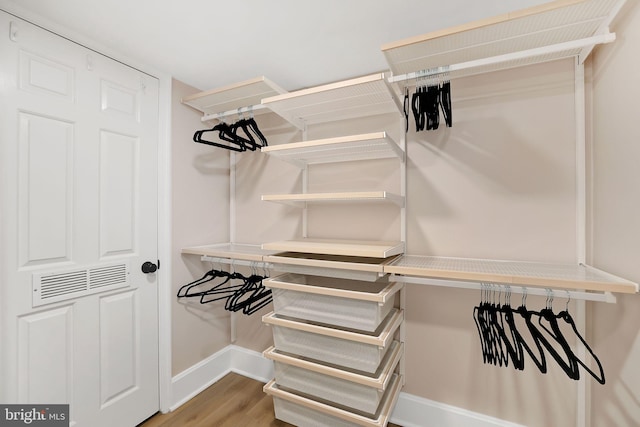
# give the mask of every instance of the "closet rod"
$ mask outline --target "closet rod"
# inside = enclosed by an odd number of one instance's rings
[[[215,257],[204,255],[200,257],[202,262],[203,261],[214,263],[227,264],[233,266],[243,266],[261,269],[266,269],[268,270],[273,268],[273,264],[271,263],[259,261],[251,261],[234,259]]]
[[[556,298],[569,298],[572,300],[579,300],[612,303],[616,303],[616,297],[610,292],[597,293],[593,292],[573,291],[534,287],[526,287],[495,283],[486,283],[490,285],[498,286],[505,291],[509,291],[513,294],[537,295],[546,297],[550,295]],[[414,284],[433,286],[479,290],[484,283],[476,282],[466,282],[462,281],[434,279],[419,277],[414,277],[391,274],[388,280],[393,281]]]
[[[582,39],[576,40],[520,51],[465,62],[456,64],[446,65],[390,77],[388,81],[392,83],[439,75],[445,73],[453,73],[460,71],[514,61],[519,61],[530,58],[584,48],[600,44],[614,42],[616,37],[615,33],[606,33]]]
[[[234,115],[238,115],[241,113],[250,113],[264,109],[268,108],[267,106],[262,104],[257,105],[249,106],[221,112],[206,114],[200,119],[204,122],[211,120],[221,120],[222,118]]]

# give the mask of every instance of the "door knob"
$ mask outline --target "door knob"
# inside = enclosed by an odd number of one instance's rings
[[[141,269],[143,273],[147,274],[156,272],[158,268],[158,266],[151,262],[147,261],[142,264]]]

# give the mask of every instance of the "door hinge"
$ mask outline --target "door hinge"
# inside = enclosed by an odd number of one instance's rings
[[[16,42],[18,39],[18,33],[19,35],[18,28],[18,23],[14,21],[10,21],[10,29],[9,36],[10,40]]]

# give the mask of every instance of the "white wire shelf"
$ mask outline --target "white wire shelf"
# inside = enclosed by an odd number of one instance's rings
[[[262,262],[265,256],[274,254],[276,252],[262,249],[260,245],[241,244],[229,243],[219,243],[221,244],[216,244],[188,247],[182,249],[181,254],[188,254],[206,256],[213,258],[239,260],[255,262]]]
[[[263,195],[261,200],[285,204],[300,208],[305,208],[308,204],[319,203],[336,203],[345,202],[349,203],[354,202],[385,202],[392,203],[400,207],[404,207],[404,197],[385,191],[370,191],[366,192],[314,193],[287,194],[271,195]]]
[[[405,255],[384,267],[385,273],[435,279],[455,280],[525,286],[555,289],[572,289],[590,291],[624,293],[638,293],[638,284],[629,281],[586,265],[536,263],[532,262],[488,260],[480,259],[437,257],[429,256]]]
[[[300,129],[304,129],[306,125],[322,123],[370,116],[401,111],[399,100],[390,86],[384,73],[380,73],[324,85],[266,98],[262,100],[262,104],[266,106],[289,122]]]
[[[224,117],[241,112],[259,112],[267,109],[260,103],[263,98],[285,93],[287,92],[263,76],[188,96],[182,99],[182,103],[190,106],[204,113],[203,121]]]
[[[449,78],[453,78],[527,65],[576,56],[583,63],[595,45],[615,41],[615,34],[609,33],[608,26],[627,0],[559,0],[530,8],[386,44],[381,48],[394,75],[393,82],[447,72]]]
[[[261,151],[302,168],[310,164],[332,163],[339,162],[375,159],[396,158],[403,162],[405,158],[404,150],[385,132],[376,132],[372,133],[339,137],[307,141],[263,147]]]

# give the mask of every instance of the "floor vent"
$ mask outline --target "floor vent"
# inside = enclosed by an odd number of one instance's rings
[[[32,282],[33,288],[33,298],[32,303],[33,307],[60,301],[77,298],[87,295],[128,286],[129,282],[129,272],[128,263],[119,263],[117,264],[104,264],[82,269],[40,273],[34,273]]]

